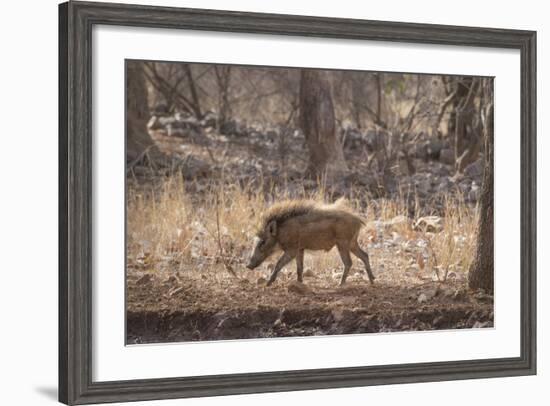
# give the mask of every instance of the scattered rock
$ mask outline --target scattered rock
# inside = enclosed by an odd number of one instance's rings
[[[238,130],[238,125],[236,121],[234,120],[227,120],[219,124],[219,131],[221,134],[228,135],[234,135]]]
[[[256,284],[259,285],[265,285],[267,283],[267,279],[263,278],[265,277],[261,277],[257,279]]]
[[[439,161],[442,163],[449,165],[453,165],[454,163],[454,152],[453,150],[449,148],[445,148],[440,151],[439,157]]]
[[[356,300],[356,298],[351,296],[347,296],[343,298],[338,300],[335,304],[344,306],[349,307],[355,304]]]
[[[448,193],[451,188],[452,188],[453,184],[449,177],[446,176],[440,179],[438,186],[437,184],[437,191],[441,193]]]
[[[431,138],[433,139],[428,140],[425,145],[427,158],[430,159],[435,160],[439,158],[444,145],[442,141],[436,138]]]
[[[204,127],[215,127],[217,123],[217,117],[213,112],[209,111],[204,115],[204,116],[203,120],[199,123]]]
[[[162,123],[157,115],[153,115],[150,119],[147,125],[148,130],[153,131],[163,129],[164,127],[163,123]]]
[[[385,221],[378,220],[367,223],[367,228],[372,230],[376,230],[380,232],[394,230],[400,227],[405,226],[409,226],[411,220],[407,217],[403,215],[399,215],[389,220]]]
[[[482,160],[481,158],[467,166],[464,170],[464,175],[469,177],[472,178],[480,178],[483,174],[484,167],[483,158]]]
[[[443,297],[447,299],[452,299],[455,293],[455,290],[451,289],[445,289],[442,294]]]
[[[437,286],[424,292],[428,300],[431,300],[436,297],[441,293],[441,290],[439,286]]]
[[[429,289],[426,290],[419,294],[418,298],[417,299],[418,303],[425,303],[429,301],[430,301],[436,297],[441,293],[441,289],[437,285],[436,287]]]
[[[474,297],[478,302],[485,303],[489,303],[493,302],[493,296],[485,293],[482,291],[480,291],[475,294],[474,293]]]
[[[208,176],[211,172],[211,165],[202,160],[195,157],[189,154],[183,161],[181,165],[181,171],[184,178],[190,180],[202,177]]]
[[[440,232],[443,228],[443,219],[438,216],[426,216],[420,218],[415,222],[414,227],[415,230],[427,232]]]
[[[417,299],[418,303],[424,303],[428,302],[428,298],[426,294],[425,293],[421,293],[418,297]]]
[[[430,194],[431,190],[431,181],[428,179],[426,179],[421,181],[416,184],[416,193],[418,194],[422,197],[426,197]]]
[[[473,180],[470,191],[468,196],[469,200],[474,202],[479,200],[481,193],[481,189],[479,185],[474,181]]]

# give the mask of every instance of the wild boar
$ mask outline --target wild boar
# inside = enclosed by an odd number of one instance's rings
[[[292,260],[296,258],[297,270],[297,280],[302,283],[303,277],[303,259],[305,250],[323,250],[328,251],[336,245],[345,268],[339,284],[344,285],[352,264],[350,252],[359,258],[364,263],[369,280],[372,284],[375,278],[370,267],[369,256],[359,245],[357,240],[360,229],[366,223],[349,209],[344,198],[332,204],[324,204],[308,200],[300,200],[284,201],[273,205],[262,216],[257,230],[254,248],[246,268],[254,269],[275,252],[282,250],[283,254],[277,262],[266,285],[271,285],[275,280],[280,270]]]

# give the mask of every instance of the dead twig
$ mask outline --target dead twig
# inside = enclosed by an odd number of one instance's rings
[[[233,268],[227,259],[225,255],[221,240],[219,210],[219,199],[216,194],[216,218],[217,236],[217,240],[219,251],[219,255],[225,268],[233,277],[238,278],[238,277]]]

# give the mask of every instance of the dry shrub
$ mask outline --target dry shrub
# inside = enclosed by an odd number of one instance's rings
[[[468,207],[462,200],[457,204],[447,199],[445,206],[445,214],[443,230],[436,234],[428,234],[428,238],[429,262],[438,280],[445,281],[450,272],[459,272],[466,273],[468,270],[473,259],[473,254],[475,250],[479,211]]]

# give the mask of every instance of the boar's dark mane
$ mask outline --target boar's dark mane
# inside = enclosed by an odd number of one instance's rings
[[[274,221],[279,225],[289,218],[304,215],[316,209],[320,204],[310,200],[288,200],[286,201],[278,202],[271,206],[262,216],[257,228],[257,235],[261,234],[266,228],[268,224]]]

